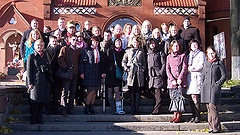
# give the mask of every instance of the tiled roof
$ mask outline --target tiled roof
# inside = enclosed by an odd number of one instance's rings
[[[207,3],[206,7],[206,11],[207,13],[211,12],[220,11],[229,11],[230,9],[230,0],[208,0]]]
[[[167,7],[197,7],[197,5],[196,0],[153,0],[153,4],[154,6]]]
[[[81,7],[85,6],[83,7],[90,6],[96,6],[97,2],[96,1],[98,0],[54,0],[54,6],[61,7],[67,7],[65,6],[70,7],[77,7],[81,6]]]

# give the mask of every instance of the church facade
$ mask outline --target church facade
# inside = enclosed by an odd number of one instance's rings
[[[75,21],[80,24],[80,29],[82,29],[83,22],[87,20],[91,21],[92,25],[96,25],[100,27],[102,31],[117,23],[123,24],[129,22],[141,25],[144,20],[149,20],[152,24],[153,28],[160,28],[160,24],[164,22],[176,24],[178,28],[180,28],[184,17],[189,15],[192,25],[199,28],[202,41],[203,50],[212,43],[211,37],[217,32],[209,32],[215,30],[210,27],[221,27],[215,24],[218,21],[206,22],[207,13],[211,14],[209,21],[216,13],[205,8],[213,8],[207,4],[215,4],[204,0],[43,0],[39,1],[33,0],[5,0],[0,2],[0,54],[1,58],[0,65],[0,71],[4,71],[4,67],[7,67],[7,63],[13,59],[12,53],[12,49],[8,44],[19,44],[23,33],[25,30],[29,29],[29,23],[34,18],[38,19],[40,28],[42,31],[44,26],[48,25],[53,29],[57,29],[57,19],[60,17],[64,17],[66,21],[71,20]],[[226,46],[230,46],[230,40],[226,40]],[[230,51],[228,47],[227,51],[227,55],[231,56]],[[228,71],[230,74],[230,67],[228,67]],[[225,34],[230,34],[229,31]],[[216,31],[222,30],[220,29]]]

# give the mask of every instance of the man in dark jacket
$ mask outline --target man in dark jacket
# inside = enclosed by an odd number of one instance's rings
[[[70,38],[70,44],[69,46],[65,46],[61,48],[60,53],[58,57],[58,62],[59,66],[67,72],[68,70],[72,69],[73,73],[73,78],[69,80],[65,79],[62,80],[63,88],[62,94],[61,97],[61,106],[63,107],[62,114],[64,116],[68,114],[73,115],[73,109],[74,101],[76,90],[78,78],[79,77],[78,64],[80,56],[80,50],[78,50],[76,46],[77,42],[77,37],[76,35],[72,35]],[[69,102],[67,103],[68,92],[70,92],[69,97]]]
[[[58,28],[52,31],[51,35],[54,35],[54,33],[56,30],[60,30],[61,32],[61,37],[65,37],[65,36],[67,32],[65,18],[61,17],[58,19]]]
[[[187,47],[187,51],[186,54],[189,54],[189,50],[188,45],[191,40],[193,39],[197,40],[201,45],[201,41],[200,32],[198,28],[192,26],[190,20],[190,18],[189,17],[185,17],[183,21],[183,23],[182,28],[178,31],[179,35],[183,38],[183,44]]]
[[[48,109],[47,112],[50,113],[57,114],[58,112],[58,108],[59,104],[58,100],[60,99],[60,95],[61,89],[60,91],[61,85],[61,79],[57,76],[56,75],[56,71],[57,71],[59,67],[58,61],[58,56],[60,52],[61,47],[62,46],[58,45],[57,37],[53,36],[50,36],[49,39],[49,43],[47,47],[45,52],[46,52],[49,63],[52,70],[52,81],[53,81],[51,85],[50,86],[50,91],[52,96],[51,102],[47,109]]]

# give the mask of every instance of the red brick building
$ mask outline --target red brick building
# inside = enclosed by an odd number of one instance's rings
[[[222,5],[214,2],[216,0],[142,0],[71,0],[5,0],[0,2],[0,54],[1,58],[0,65],[0,72],[5,67],[7,62],[12,60],[12,51],[8,44],[9,43],[15,43],[19,44],[23,32],[29,28],[29,23],[33,18],[37,18],[40,23],[40,29],[42,30],[44,25],[49,25],[53,29],[57,28],[57,19],[60,17],[64,17],[67,21],[72,20],[76,21],[80,24],[87,20],[91,20],[92,24],[100,26],[103,30],[108,28],[113,23],[116,21],[129,20],[141,25],[144,20],[148,20],[153,24],[153,28],[160,27],[161,22],[173,22],[179,27],[181,26],[184,16],[190,16],[192,25],[197,27],[200,29],[203,48],[211,44],[212,41],[211,36],[220,31],[225,31],[229,34],[229,20],[224,20],[226,26],[219,28],[218,22],[216,21],[206,22],[206,14],[209,18],[207,20],[220,18],[223,14],[229,17],[229,11],[212,11],[204,8],[212,8],[213,5]],[[230,40],[226,38],[227,46],[230,46]],[[227,56],[230,56],[230,48],[228,48]],[[215,30],[215,26],[220,29]],[[230,68],[228,66],[228,72],[230,72]],[[226,2],[230,0],[222,0]],[[221,25],[223,21],[219,21]]]

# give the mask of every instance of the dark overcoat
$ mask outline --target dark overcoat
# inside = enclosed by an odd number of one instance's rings
[[[203,82],[201,90],[201,102],[204,103],[220,104],[221,94],[221,86],[224,82],[226,79],[226,71],[225,66],[223,61],[218,60],[216,61],[211,63],[208,61],[205,62],[202,72],[203,78]]]
[[[102,65],[106,64],[105,63],[105,59],[106,59],[105,53],[100,53],[100,62],[98,63],[94,63],[94,51],[91,47],[87,47],[87,48],[83,50],[80,60],[79,67],[80,75],[83,74],[84,74],[83,85],[86,86],[100,87],[101,83],[101,74],[104,72],[100,69],[102,69]]]
[[[47,56],[44,54],[42,58],[38,53],[35,52],[29,56],[27,62],[27,78],[28,84],[32,84],[33,85],[33,89],[30,90],[30,98],[32,102],[49,102],[50,100],[50,93],[48,79],[50,71],[51,73],[48,63]]]
[[[56,48],[53,48],[49,45],[46,49],[45,51],[50,65],[52,70],[52,75],[56,76],[55,75],[59,67],[58,61],[58,57],[60,52],[61,46],[59,45],[56,46]]]
[[[166,84],[166,56],[164,52],[159,50],[155,50],[149,49],[147,55],[148,68],[149,82],[149,88],[160,88],[165,86]]]
[[[117,77],[116,79],[116,68],[115,64],[113,52],[115,54],[116,58],[116,60],[117,66],[121,68],[123,72],[123,68],[121,64],[123,57],[123,56],[125,52],[126,51],[122,50],[118,52],[114,49],[108,49],[107,54],[106,52],[107,56],[106,63],[106,67],[104,68],[106,72],[105,71],[106,75],[106,85],[115,86],[121,86],[121,79],[120,81]]]

